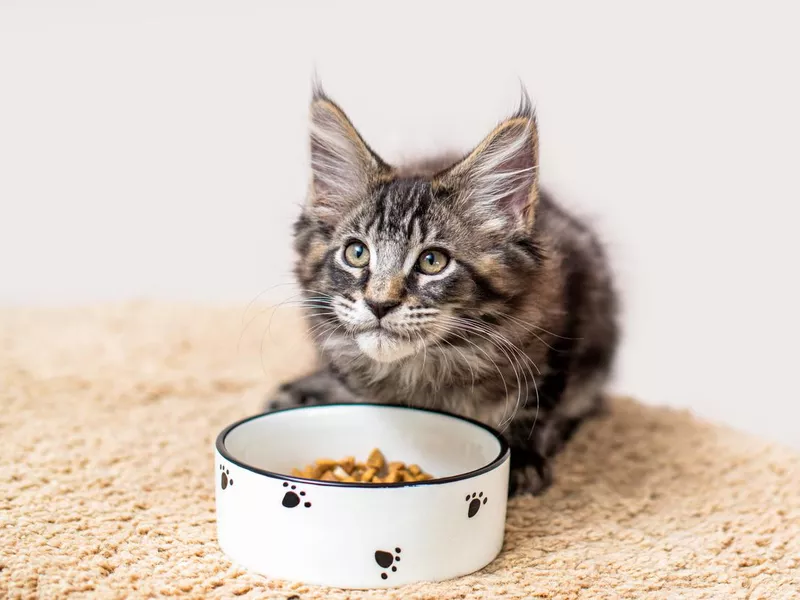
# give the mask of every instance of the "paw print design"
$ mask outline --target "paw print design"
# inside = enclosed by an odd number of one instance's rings
[[[284,482],[282,487],[286,488],[291,487],[286,492],[282,500],[282,504],[284,507],[291,508],[297,507],[301,502],[301,498],[306,495],[305,491],[295,492],[297,486],[293,485],[290,486],[289,482]],[[311,502],[305,500],[304,505],[307,509],[311,507]]]
[[[395,547],[394,553],[381,550],[377,550],[374,555],[375,561],[381,568],[386,569],[391,568],[391,572],[396,572],[397,568],[396,563],[400,561],[401,548]],[[386,572],[382,572],[380,577],[384,580],[388,578],[388,574]]]
[[[228,487],[233,485],[234,482],[233,479],[229,477],[229,470],[224,467],[224,465],[220,464],[221,477],[220,475],[221,490],[225,490]]]
[[[481,506],[487,504],[488,497],[484,497],[483,492],[481,492],[476,495],[476,493],[472,493],[471,496],[467,495],[465,499],[468,503],[468,518],[474,517],[478,512]]]

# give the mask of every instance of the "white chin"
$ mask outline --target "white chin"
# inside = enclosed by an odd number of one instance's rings
[[[417,350],[416,345],[410,342],[391,337],[379,331],[373,331],[365,333],[359,334],[356,339],[358,345],[362,352],[377,362],[387,363],[391,363],[414,354]]]

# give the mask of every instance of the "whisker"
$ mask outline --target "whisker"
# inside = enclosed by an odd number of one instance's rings
[[[298,302],[293,300],[295,297],[302,295],[302,292],[291,296],[275,306],[269,307],[257,312],[244,326],[242,331],[240,335],[240,342],[241,338],[249,327],[259,316],[263,314],[267,311],[271,309],[273,310],[273,316],[275,310],[276,310],[285,304],[288,304]],[[309,300],[303,299],[301,301],[310,301],[315,302],[319,299],[314,298]],[[271,315],[270,319],[273,317]],[[244,316],[243,321],[244,323]]]
[[[438,346],[440,346],[440,342],[446,343],[457,352],[459,353],[464,361],[464,364],[469,368],[471,375],[471,394],[474,395],[475,378],[475,374],[474,370],[469,362],[466,357],[460,349],[444,338],[440,338],[440,340],[434,340],[434,343]]]
[[[301,294],[297,294],[292,296],[276,306],[271,313],[268,325],[268,330],[270,334],[270,338],[272,339],[271,326],[276,311],[284,305],[304,306],[308,306],[308,303],[317,303],[316,299],[308,299],[294,300],[297,296],[302,294],[302,291]],[[318,302],[325,308],[331,308],[328,302]]]
[[[328,343],[333,334],[341,328],[342,326],[340,323],[334,330],[330,332],[330,333],[323,344],[320,345],[323,347],[327,346]]]
[[[559,351],[551,345],[534,331],[533,329],[528,326],[523,322],[518,322],[517,325],[521,326],[525,331],[534,337],[545,346],[549,349],[555,351]],[[514,319],[519,321],[510,315],[501,314],[497,316],[500,318]]]
[[[325,321],[320,322],[308,329],[305,334],[313,336],[314,335],[314,331],[335,324],[328,320],[323,320]]]
[[[480,326],[476,323],[459,318],[455,318],[455,322],[459,327],[463,327],[474,332],[488,335],[493,341],[498,342],[506,347],[513,353],[520,358],[525,359],[528,373],[535,381],[535,377],[530,369],[531,364],[538,374],[542,374],[541,373],[534,361],[523,351],[499,333],[490,330],[484,326]]]
[[[328,323],[327,326],[321,328],[317,331],[310,335],[317,341],[323,336],[327,334],[332,335],[336,330],[342,326],[340,325]]]
[[[528,356],[522,350],[515,346],[509,341],[499,334],[494,333],[499,337],[515,351],[517,356],[525,359],[526,363],[532,365],[541,376],[541,373],[534,361]],[[533,383],[536,399],[536,413],[533,426],[534,428],[538,418],[540,403],[540,399],[536,379],[528,365],[528,372],[531,376],[531,382]],[[529,388],[526,376],[526,389],[525,402],[527,405],[527,399],[529,395]],[[510,420],[514,418],[520,406],[517,406]]]
[[[444,331],[461,339],[467,343],[475,347],[479,351],[485,355],[494,366],[500,377],[504,387],[504,392],[506,397],[509,397],[508,388],[504,375],[495,361],[487,352],[471,340],[454,331],[444,328]]]
[[[304,293],[323,295],[321,296],[332,297],[324,292],[308,288],[298,287],[296,282],[282,282],[266,288],[257,294],[247,305],[243,311],[240,325],[244,325],[246,315],[250,308],[266,293],[275,289],[275,288],[287,286],[292,286],[299,290],[299,293],[291,297]]]
[[[425,367],[427,355],[427,349],[423,339],[421,335],[418,331],[414,331],[419,338],[422,346],[423,352],[423,363],[421,371],[424,377],[425,370]]]
[[[535,376],[528,365],[532,365],[539,372],[538,366],[519,348],[502,335],[489,329],[485,324],[462,318],[447,316],[444,320],[468,331],[487,341],[503,353],[514,372],[517,379],[518,389],[517,401],[510,417],[506,418],[507,410],[503,414],[499,427],[504,427],[512,421],[518,412],[522,398],[522,384],[524,380],[526,402],[529,395],[528,373],[535,390],[537,405],[537,419],[540,402]],[[525,359],[527,371],[524,367],[521,359]],[[523,376],[520,381],[520,372]]]
[[[290,285],[294,285],[294,282],[284,282],[269,287],[263,290],[256,295],[247,305],[243,311],[240,326],[244,325],[245,317],[248,311],[259,299],[262,296],[266,293],[278,287]]]
[[[581,337],[577,337],[577,338],[562,336],[546,329],[540,326],[518,318],[512,315],[502,313],[497,316],[504,318],[515,321],[520,324],[524,326],[530,327],[552,336],[560,339],[574,341],[578,341],[584,339]]]

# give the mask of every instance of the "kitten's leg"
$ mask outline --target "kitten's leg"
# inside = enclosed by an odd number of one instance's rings
[[[602,397],[592,388],[593,401],[582,401],[586,409],[582,414],[575,416],[554,411],[549,414],[540,413],[537,419],[534,410],[530,410],[517,417],[510,425],[507,436],[511,449],[511,469],[509,495],[515,495],[527,493],[538,495],[542,493],[549,487],[553,480],[551,460],[573,436],[583,422],[587,419],[599,413],[602,409]]]
[[[340,380],[329,371],[324,368],[312,374],[284,384],[266,401],[265,409],[269,411],[285,408],[308,405],[352,402],[356,402],[360,399],[343,385]]]
[[[518,416],[512,421],[506,434],[507,439],[511,448],[511,469],[509,487],[509,496],[528,493],[537,495],[543,492],[552,482],[552,471],[548,456],[542,450],[542,431],[551,428],[545,415],[541,414],[536,418],[535,411],[526,411],[526,413]]]

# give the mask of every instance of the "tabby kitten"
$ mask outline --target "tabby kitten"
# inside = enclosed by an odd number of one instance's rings
[[[313,403],[373,401],[437,408],[476,418],[503,431],[512,448],[511,493],[540,493],[551,481],[550,459],[582,420],[599,410],[603,393],[618,343],[617,302],[604,249],[590,229],[560,207],[538,186],[538,145],[536,119],[526,93],[518,111],[496,128],[466,157],[448,157],[402,166],[388,165],[367,145],[343,111],[318,88],[310,106],[311,183],[307,203],[295,225],[296,275],[304,291],[306,317],[314,333],[323,367],[313,374],[282,386],[267,406],[271,409]]]

